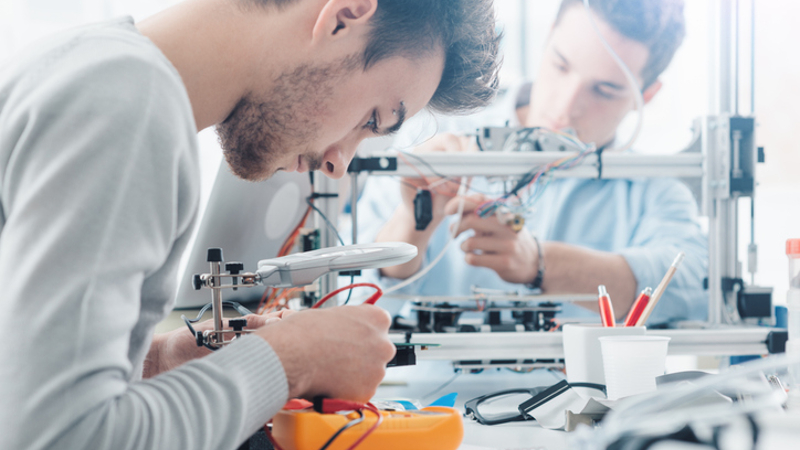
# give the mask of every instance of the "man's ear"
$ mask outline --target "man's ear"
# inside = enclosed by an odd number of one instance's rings
[[[333,37],[343,37],[349,35],[355,30],[366,25],[376,12],[378,0],[327,0],[319,13],[312,32],[313,34],[312,38],[316,41]]]
[[[645,105],[649,103],[652,99],[660,90],[662,86],[662,82],[657,79],[646,89],[642,92],[643,100]]]

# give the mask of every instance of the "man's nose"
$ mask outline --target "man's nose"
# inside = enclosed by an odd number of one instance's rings
[[[571,80],[563,86],[559,93],[557,104],[554,105],[555,111],[552,116],[556,121],[559,127],[564,127],[571,126],[574,119],[581,115],[581,108],[580,101],[582,86],[578,80]]]
[[[333,179],[340,179],[345,175],[350,162],[354,156],[357,147],[360,140],[347,139],[336,143],[328,148],[323,155],[322,165],[320,169],[323,174]]]

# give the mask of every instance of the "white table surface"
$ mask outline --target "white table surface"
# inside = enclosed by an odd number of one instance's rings
[[[384,383],[378,389],[375,399],[403,399],[419,401],[422,406],[426,406],[439,397],[454,392],[458,393],[455,407],[463,414],[466,401],[479,396],[502,390],[516,388],[530,388],[544,385],[549,386],[563,378],[563,374],[539,370],[529,373],[519,373],[508,370],[488,370],[478,374],[469,374],[463,373],[454,378],[454,373],[451,365],[445,362],[431,361],[419,361],[418,365],[412,366],[389,368]],[[508,449],[521,450],[531,449],[544,450],[560,450],[568,448],[568,432],[543,429],[535,421],[510,423],[490,426],[483,425],[464,417],[464,438],[460,450]],[[453,380],[450,384],[436,392],[432,392],[449,380]]]

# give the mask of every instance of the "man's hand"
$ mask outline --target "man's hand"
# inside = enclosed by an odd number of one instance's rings
[[[448,200],[457,194],[460,183],[452,180],[443,180],[438,177],[426,177],[426,179],[418,178],[403,178],[401,189],[403,204],[410,216],[414,218],[414,199],[417,194],[417,188],[426,188],[430,185],[435,185],[430,189],[433,205],[433,219],[430,226],[434,228],[445,218],[445,206]],[[412,153],[449,152],[463,152],[473,150],[475,145],[471,138],[464,136],[457,136],[453,134],[439,134],[414,149]],[[414,167],[422,167],[422,163],[412,157],[404,156]]]
[[[538,271],[538,251],[536,242],[524,227],[518,232],[514,232],[509,225],[500,222],[495,214],[482,218],[475,212],[477,207],[489,199],[481,195],[473,195],[465,198],[464,209],[457,233],[459,235],[465,231],[472,229],[476,234],[463,242],[461,247],[465,254],[465,263],[474,266],[492,268],[504,281],[523,284],[532,282],[536,278]],[[447,203],[445,210],[446,214],[453,214],[457,212],[460,199],[456,197]]]
[[[443,180],[437,177],[426,177],[426,179],[418,178],[404,178],[401,188],[403,202],[395,211],[393,215],[376,236],[375,242],[399,241],[415,245],[418,249],[418,255],[407,263],[381,269],[381,274],[394,278],[405,279],[417,272],[421,266],[430,239],[436,229],[446,216],[445,211],[445,206],[449,200],[457,194],[461,182],[453,180]],[[460,152],[476,150],[474,142],[470,137],[461,137],[451,134],[440,134],[414,149],[414,153],[435,152]],[[432,220],[425,230],[415,230],[414,199],[417,194],[417,188],[426,188],[431,186],[432,208]],[[420,168],[422,163],[410,156],[403,156],[409,163]]]
[[[279,322],[259,329],[256,334],[267,340],[280,359],[288,380],[290,397],[312,398],[319,395],[356,401],[368,401],[374,394],[385,373],[386,364],[394,357],[395,347],[388,338],[388,329],[391,323],[389,315],[381,308],[370,305],[336,307],[302,311],[285,318]]]
[[[619,254],[595,250],[559,242],[541,242],[543,255],[547,263],[547,273],[542,287],[548,294],[577,293],[596,293],[598,284],[606,284],[619,319],[624,317],[634,300],[637,286],[636,280],[625,258]],[[472,229],[476,234],[464,241],[461,247],[465,254],[465,260],[469,265],[491,268],[506,282],[523,284],[530,283],[536,278],[539,265],[537,243],[525,228],[516,233],[507,225],[500,222],[495,214],[481,219],[475,212],[476,208],[490,199],[480,195],[465,196],[464,210],[457,234]],[[445,213],[450,214],[457,212],[460,198],[453,198],[446,204]],[[587,304],[588,309],[597,310],[597,302]]]
[[[173,369],[191,360],[205,356],[213,352],[205,347],[197,346],[195,337],[184,327],[169,332],[155,335],[144,364],[143,378],[148,378]],[[262,315],[252,314],[243,317],[247,320],[247,329],[256,329],[281,320],[295,311],[283,310],[278,312]],[[213,330],[213,320],[208,320],[194,325],[195,331]]]

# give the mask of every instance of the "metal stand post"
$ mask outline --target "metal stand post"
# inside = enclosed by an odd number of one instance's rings
[[[315,205],[335,227],[338,220],[338,214],[339,204],[337,195],[317,197],[314,201]],[[320,230],[320,248],[333,247],[339,245],[336,234],[332,228],[328,226],[319,213],[315,213],[315,227]],[[337,181],[318,174],[314,179],[314,192],[317,194],[338,194],[338,186]],[[337,273],[329,273],[319,278],[320,290],[320,298],[337,288]],[[331,307],[336,306],[334,301],[324,303],[323,307]]]

